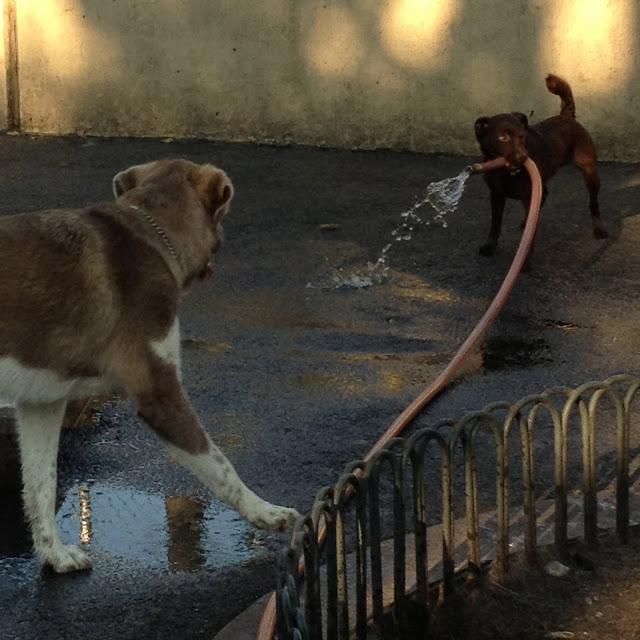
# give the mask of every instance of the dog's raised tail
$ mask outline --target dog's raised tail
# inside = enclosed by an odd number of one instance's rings
[[[552,74],[548,74],[545,80],[547,88],[551,93],[560,97],[561,99],[561,105],[560,116],[563,117],[575,119],[576,117],[576,113],[575,104],[571,88],[567,82],[558,76]]]

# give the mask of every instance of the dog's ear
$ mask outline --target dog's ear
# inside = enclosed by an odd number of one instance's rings
[[[522,126],[526,129],[528,126],[528,119],[526,115],[520,112],[512,112],[511,116],[512,115],[519,120]]]
[[[479,117],[475,122],[475,129],[476,139],[480,139],[487,129],[489,125],[489,117]]]
[[[124,193],[135,187],[137,183],[136,167],[132,167],[120,172],[115,175],[112,181],[112,187],[115,198],[119,197]]]
[[[216,223],[220,222],[223,217],[228,213],[229,205],[234,193],[233,185],[225,172],[211,165],[202,165],[194,176],[192,173],[192,182],[206,210],[213,218]]]

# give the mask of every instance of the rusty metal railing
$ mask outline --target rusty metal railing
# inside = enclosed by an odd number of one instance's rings
[[[308,515],[297,523],[278,578],[277,599],[278,636],[280,640],[364,640],[372,625],[379,637],[399,637],[409,628],[421,627],[421,637],[429,638],[430,615],[434,602],[432,585],[437,582],[439,607],[445,611],[457,570],[476,571],[489,561],[497,581],[509,574],[510,542],[519,538],[527,563],[535,566],[540,535],[551,512],[551,535],[558,560],[567,559],[569,543],[569,484],[580,483],[581,535],[588,546],[597,544],[599,486],[614,480],[615,528],[621,543],[628,541],[630,510],[630,433],[634,401],[640,386],[640,378],[620,374],[601,382],[589,382],[575,389],[554,388],[512,404],[498,402],[454,420],[419,429],[408,438],[394,440],[369,460],[350,463],[335,485],[320,490]],[[552,434],[553,478],[545,483],[535,469],[538,434]],[[615,474],[597,464],[597,433],[610,433],[614,433]],[[581,455],[576,464],[568,465],[569,455],[578,448]],[[491,470],[479,467],[479,462],[491,458]],[[319,544],[318,529],[326,527],[326,538]],[[429,517],[429,505],[435,511],[439,518]]]

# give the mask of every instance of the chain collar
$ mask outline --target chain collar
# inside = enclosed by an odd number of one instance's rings
[[[177,261],[178,259],[178,253],[168,235],[152,215],[145,209],[134,204],[128,204],[129,208],[141,214],[145,219],[153,228],[161,239],[169,252]]]

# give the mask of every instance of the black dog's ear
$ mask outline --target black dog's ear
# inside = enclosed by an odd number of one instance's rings
[[[522,113],[518,112],[512,112],[512,115],[518,119],[524,128],[528,128],[528,119],[526,115]]]
[[[479,139],[489,126],[489,117],[479,117],[475,122],[475,133],[477,138]]]

